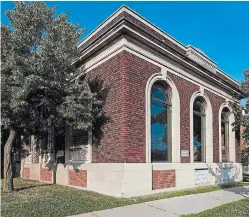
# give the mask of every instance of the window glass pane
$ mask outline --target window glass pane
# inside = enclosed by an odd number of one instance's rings
[[[193,143],[194,145],[194,161],[202,161],[202,143],[201,145],[202,137],[202,117],[194,114],[193,117],[193,124],[194,130],[193,128],[194,137],[193,135],[194,139]]]
[[[226,153],[225,138],[225,124],[223,121],[221,124],[221,142],[222,156],[222,161],[225,162],[226,160]]]
[[[222,112],[221,117],[221,121],[224,122],[228,122],[228,114],[226,112]]]
[[[223,112],[221,115],[221,121],[224,122],[225,121],[225,117]]]
[[[229,116],[228,109],[226,108],[224,108],[221,114],[221,144],[222,158],[222,162],[226,162],[228,161],[229,149],[229,139],[228,141],[229,135]]]
[[[197,102],[195,102],[194,105],[193,109],[196,113],[197,112],[201,113],[201,104]]]
[[[193,108],[194,111],[201,114],[201,115],[205,115],[205,111],[204,107],[203,100],[197,98],[194,103]]]
[[[151,160],[152,162],[159,161],[166,161],[168,160],[167,151],[168,147],[167,140],[167,132],[168,128],[167,121],[167,106],[163,104],[157,102],[151,101]]]
[[[152,88],[152,91],[151,95],[152,99],[154,98],[158,99],[162,101],[166,101],[167,102],[168,100],[166,95],[166,91],[164,86],[163,85],[159,83],[155,83]]]

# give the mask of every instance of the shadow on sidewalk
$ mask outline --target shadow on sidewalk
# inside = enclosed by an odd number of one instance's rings
[[[224,189],[225,191],[232,192],[236,194],[240,195],[246,198],[249,198],[249,188],[243,187],[243,186],[241,187],[236,187]]]

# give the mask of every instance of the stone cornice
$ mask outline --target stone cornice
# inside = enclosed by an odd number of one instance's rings
[[[205,68],[214,73],[216,73],[217,65],[216,63],[215,63],[206,56],[203,54],[202,54],[197,50],[193,47],[192,46],[188,46],[186,55],[191,59],[196,62],[196,63],[201,65]]]
[[[147,43],[145,43],[142,41],[138,41],[137,38],[129,37],[131,36],[126,35],[126,39],[130,42],[140,47],[144,50],[149,52],[153,55],[165,60],[176,67],[193,76],[204,81],[205,82],[210,84],[219,89],[221,89],[227,93],[231,95],[234,95],[235,98],[244,98],[243,93],[240,89],[233,86],[228,83],[225,83],[220,77],[216,75],[216,78],[210,76],[203,73],[204,70],[200,70],[184,61],[179,60],[179,58],[170,54],[166,51],[161,49],[161,50],[158,49],[152,45]],[[206,71],[210,73],[212,72]]]
[[[178,57],[177,61],[180,62],[188,63],[189,65],[193,66],[192,70],[196,72],[196,68],[204,72],[202,76],[206,78],[208,74],[209,79],[217,80],[221,81],[227,86],[233,88],[236,92],[240,92],[240,97],[243,98],[243,93],[240,89],[239,83],[221,71],[216,67],[216,63],[214,62],[205,55],[193,47],[191,46],[186,47],[166,35],[164,35],[158,30],[149,23],[148,22],[148,26],[144,20],[138,19],[138,15],[133,12],[129,10],[125,7],[125,10],[120,9],[112,15],[112,17],[105,21],[103,27],[99,26],[96,31],[90,34],[89,39],[88,37],[79,44],[78,49],[80,61],[85,61],[101,49],[102,49],[114,40],[121,35],[128,35],[141,42],[146,43],[147,46],[152,47],[160,52],[161,49],[169,50],[168,55],[176,59],[175,57]]]

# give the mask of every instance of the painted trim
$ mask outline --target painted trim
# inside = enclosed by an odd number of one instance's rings
[[[157,32],[179,47],[187,52],[188,46],[183,45],[183,44],[172,37],[151,23],[140,15],[135,12],[129,8],[125,6],[123,6],[120,8],[109,17],[92,32],[84,39],[78,44],[78,48],[88,41],[90,39],[98,32],[119,15],[123,12],[125,12],[137,19],[141,22],[149,27],[153,30]],[[240,83],[216,67],[216,70],[220,73],[222,74],[231,81],[239,85]],[[213,62],[210,58],[200,52],[194,48],[199,54],[205,56],[205,58],[206,58]],[[92,50],[92,48],[87,49],[90,50]],[[123,27],[125,27],[127,28],[124,24]],[[103,40],[106,41],[106,38]],[[148,41],[152,42],[151,40]]]
[[[152,86],[155,82],[160,80],[164,81],[170,86],[172,93],[171,104],[172,102],[172,113],[171,111],[172,119],[172,136],[171,134],[172,142],[171,140],[172,146],[172,163],[176,163],[180,162],[180,136],[179,138],[180,130],[180,99],[178,91],[172,79],[167,76],[167,70],[166,68],[162,68],[160,73],[156,73],[151,76],[147,82],[145,91],[146,103],[145,107],[146,113],[145,123],[146,127],[146,163],[151,163],[151,96],[151,90]]]
[[[182,44],[182,43],[175,39],[171,36],[166,33],[162,30],[157,27],[149,21],[128,7],[124,5],[112,14],[103,22],[94,30],[89,34],[86,37],[86,38],[79,42],[78,47],[82,46],[85,42],[87,42],[90,38],[104,27],[113,20],[119,15],[123,12],[125,12],[139,20],[141,22],[148,26],[155,31],[162,35],[169,40],[183,49],[186,49],[186,46]]]
[[[234,100],[233,96],[230,95],[222,91],[195,77],[176,67],[164,60],[135,45],[123,38],[109,48],[108,48],[103,52],[95,57],[95,61],[90,60],[85,64],[85,68],[84,73],[86,73],[98,66],[119,53],[123,51],[127,51],[139,57],[160,67],[164,67],[174,74],[190,82],[198,85],[202,84],[205,88],[206,89],[213,93],[226,99]]]
[[[138,52],[133,49],[132,49],[125,47],[124,50],[152,63],[160,67],[164,67],[166,68],[172,73],[184,79],[185,80],[197,85],[203,85],[205,89],[206,89],[215,94],[223,98],[227,99],[234,100],[233,96],[226,93],[225,92],[218,89],[195,77],[176,67],[172,65],[166,61],[154,56],[155,55],[148,56],[144,55],[146,54],[146,51],[143,51],[143,53]],[[238,102],[239,104],[239,100],[235,102]],[[151,57],[155,57],[156,58],[151,58]]]
[[[145,43],[150,43],[157,47],[157,48],[162,50],[166,52],[175,58],[180,62],[182,62],[187,65],[197,70],[207,77],[211,77],[210,76],[201,70],[177,56],[172,53],[159,45],[148,39],[140,34],[136,32],[130,28],[125,26],[125,28],[132,32],[144,40],[145,40]],[[139,51],[140,50],[144,50],[140,53],[145,53],[145,52],[150,54],[150,56],[158,57],[150,53],[139,47]],[[214,78],[211,79],[218,81],[221,85],[222,85],[230,89],[231,89],[231,88],[227,86],[221,82],[217,80]],[[137,47],[138,49],[138,46],[137,46],[130,42],[127,43],[133,45],[130,47]],[[157,57],[160,59],[162,58]],[[235,91],[234,90],[234,89],[231,90]],[[164,59],[163,61],[165,61]]]
[[[237,84],[237,85],[241,85],[241,83],[237,81],[233,78],[221,70],[222,69],[217,68],[217,71],[223,75],[228,79]]]
[[[88,61],[84,64],[84,72],[82,73],[86,73],[96,67],[103,62],[107,61],[109,59],[123,48],[127,42],[128,41],[124,38],[121,38],[120,40],[115,43],[99,54],[95,56],[95,57]],[[83,58],[82,56],[79,58]]]

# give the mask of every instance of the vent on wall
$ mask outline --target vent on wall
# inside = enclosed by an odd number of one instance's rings
[[[88,131],[82,130],[74,130],[73,133],[73,146],[77,146],[88,145]]]
[[[70,146],[70,159],[74,162],[86,162],[88,159],[88,131],[82,130],[73,130],[72,137],[72,142]]]

